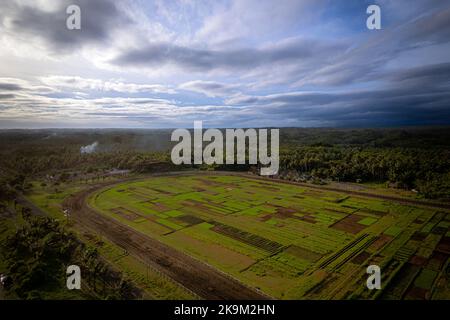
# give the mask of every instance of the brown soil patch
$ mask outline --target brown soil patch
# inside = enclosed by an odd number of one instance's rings
[[[152,187],[153,188],[147,187],[147,189],[158,192],[159,193],[166,195],[171,195],[175,193],[169,192],[169,191],[156,188]]]
[[[362,265],[371,255],[369,252],[365,251],[363,251],[350,261],[353,263],[358,265]]]
[[[272,214],[269,214],[265,215],[259,218],[260,221],[264,222],[270,220],[272,218]]]
[[[428,290],[417,287],[410,288],[407,292],[405,297],[410,299],[423,300],[427,299],[428,294]]]
[[[117,207],[119,208],[114,208],[110,210],[112,212],[128,220],[132,221],[137,219],[142,216],[132,211],[122,207]]]
[[[309,250],[295,245],[290,245],[284,252],[288,253],[301,259],[309,261],[314,262],[318,261],[324,255]]]
[[[163,213],[163,212],[172,210],[163,204],[161,203],[159,203],[153,202],[154,207],[153,208],[159,212]]]
[[[365,229],[367,227],[363,225],[358,223],[361,220],[365,217],[357,214],[351,214],[330,226],[332,228],[347,232],[349,233],[356,234]]]
[[[340,210],[329,208],[325,208],[325,210],[330,212],[343,214],[347,214],[349,213],[341,210]]]
[[[307,222],[314,224],[317,223],[317,222],[313,216],[309,215],[306,215],[302,217],[294,216],[296,219]]]
[[[441,270],[443,266],[446,262],[449,257],[449,255],[442,253],[438,252],[434,252],[428,262],[427,268],[430,269],[437,271]]]
[[[364,213],[366,213],[381,217],[386,215],[388,213],[381,211],[380,211],[364,208],[365,209],[360,209],[359,212]]]
[[[428,259],[426,258],[415,255],[410,258],[409,263],[410,263],[417,266],[424,266],[428,261]]]
[[[422,241],[426,238],[428,234],[424,232],[416,231],[411,237],[410,239],[413,240],[418,241]]]
[[[392,236],[381,234],[375,241],[369,248],[369,249],[374,251],[374,252],[378,251],[382,248],[387,244],[392,241],[393,237]]]
[[[202,223],[204,220],[195,216],[189,215],[184,215],[182,216],[176,217],[175,219],[188,224],[190,226]]]
[[[290,208],[275,206],[276,208],[275,216],[278,218],[283,219],[292,218],[293,216],[293,214],[297,212],[297,210]]]
[[[450,237],[446,237],[448,236],[444,237],[443,237],[438,244],[435,250],[436,251],[450,255]]]

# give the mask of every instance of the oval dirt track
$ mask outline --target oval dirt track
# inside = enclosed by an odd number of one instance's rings
[[[181,284],[202,298],[213,300],[231,300],[235,299],[252,300],[268,299],[267,296],[249,287],[206,264],[199,261],[187,255],[118,222],[98,213],[87,205],[87,198],[93,192],[108,185],[104,184],[81,192],[65,200],[65,207],[71,208],[71,217],[77,222],[105,237],[126,250],[132,255],[165,274],[175,281]]]
[[[145,176],[140,178],[128,179],[98,185],[79,193],[65,201],[65,207],[71,208],[71,216],[80,224],[104,236],[147,264],[159,270],[177,282],[181,284],[202,298],[207,299],[240,299],[255,300],[271,298],[262,293],[245,285],[231,277],[210,266],[141,233],[119,222],[101,215],[87,205],[87,199],[90,194],[104,187],[128,181],[145,179]],[[318,186],[275,179],[268,179],[275,182],[296,185],[311,188],[337,192],[361,197],[381,199],[400,203],[446,209],[450,206],[446,204],[427,202],[418,200],[401,198],[322,186]],[[268,178],[251,176],[247,174],[227,172],[215,172],[212,174],[231,174],[240,175],[252,179],[260,180]],[[177,172],[175,173],[157,174],[151,176],[170,175],[179,175],[202,174],[198,172]]]

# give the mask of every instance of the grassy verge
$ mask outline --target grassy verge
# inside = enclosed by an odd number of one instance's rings
[[[167,277],[156,270],[150,268],[145,264],[139,260],[129,255],[124,254],[123,249],[104,238],[96,235],[81,233],[68,223],[68,227],[74,231],[83,242],[92,246],[96,247],[103,259],[115,268],[123,272],[125,276],[145,291],[145,298],[152,299],[195,299],[196,297],[190,292]],[[33,190],[26,198],[32,202],[51,217],[57,219],[64,219],[62,204],[65,198],[90,186],[86,184],[64,185],[59,185],[57,191],[53,188],[41,186],[37,181],[33,185]]]

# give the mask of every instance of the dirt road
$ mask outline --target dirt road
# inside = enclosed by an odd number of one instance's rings
[[[71,217],[80,224],[104,236],[147,264],[157,269],[203,298],[208,299],[267,299],[268,297],[255,289],[250,288],[240,282],[210,266],[168,246],[121,223],[98,213],[87,205],[87,197],[93,192],[107,186],[127,181],[140,180],[151,177],[139,177],[141,178],[126,179],[92,187],[66,200],[64,205],[71,209]],[[317,189],[332,191],[362,197],[381,199],[401,203],[446,209],[450,209],[450,205],[410,199],[406,199],[329,187],[298,183],[249,175],[241,173],[219,172],[210,172],[206,174],[232,174],[254,179],[271,181]],[[166,175],[181,175],[202,174],[202,172],[191,172],[170,173]]]
[[[223,299],[227,300],[236,299],[252,300],[269,298],[256,290],[250,288],[212,267],[166,245],[116,221],[97,213],[87,205],[86,199],[91,193],[106,185],[101,185],[84,191],[66,200],[64,205],[71,209],[71,217],[76,221],[104,236],[144,262],[157,269],[203,298],[214,300]]]
[[[38,216],[45,216],[46,214],[39,208],[33,203],[27,199],[26,198],[23,194],[19,194],[16,199],[17,204],[23,207],[26,207],[30,209],[32,214]]]
[[[368,192],[359,191],[355,191],[342,188],[318,185],[311,184],[309,183],[295,182],[287,180],[268,178],[254,175],[246,174],[240,174],[240,175],[251,179],[269,181],[299,186],[308,188],[313,189],[336,192],[344,194],[356,196],[356,197],[371,198],[390,201],[399,203],[409,205],[423,206],[436,208],[441,209],[450,209],[450,204],[446,203],[412,199],[404,198],[393,196],[382,195]]]

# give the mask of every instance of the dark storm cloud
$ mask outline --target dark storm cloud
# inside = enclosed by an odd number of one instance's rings
[[[55,8],[51,11],[45,10],[37,6],[29,6],[9,1],[3,1],[0,4],[0,22],[11,32],[30,37],[37,37],[45,41],[48,45],[50,49],[56,52],[62,52],[79,47],[87,43],[100,42],[108,40],[111,31],[129,21],[119,11],[114,1],[110,0],[63,0],[55,2]],[[68,16],[65,9],[70,5],[78,5],[81,10],[81,30],[68,30],[66,26],[66,20]]]
[[[323,104],[316,103],[312,105],[304,102],[304,97],[298,101],[286,104],[281,108],[278,106],[272,107],[270,106],[261,108],[267,117],[284,119],[295,119],[299,121],[315,121],[334,126],[360,126],[412,124],[433,124],[437,123],[442,124],[448,124],[450,117],[450,111],[448,107],[450,102],[450,95],[443,92],[431,95],[424,96],[418,95],[404,95],[400,92],[384,91],[368,92],[363,95],[349,95],[347,94],[328,96],[327,99],[332,99],[333,103]]]
[[[248,48],[215,50],[176,45],[169,43],[151,43],[138,48],[132,48],[121,53],[111,62],[115,65],[153,68],[167,65],[174,66],[187,71],[196,71],[200,72],[218,70],[240,71],[244,72],[260,67],[270,68],[278,64],[290,65],[282,75],[278,75],[273,81],[281,83],[294,83],[300,86],[309,84],[339,86],[360,81],[374,80],[373,78],[384,65],[401,54],[413,49],[450,42],[450,9],[448,8],[432,11],[397,26],[391,26],[378,32],[367,33],[365,39],[359,44],[353,47],[351,42],[335,42],[318,38],[313,40],[295,39],[283,43],[262,48]]]
[[[405,45],[408,47],[420,47],[422,46],[450,42],[450,8],[447,7],[446,9],[440,10],[414,20],[409,23],[404,25],[399,31],[402,36],[399,39],[401,45]]]
[[[257,49],[252,48],[229,50],[219,50],[199,49],[183,46],[179,46],[168,43],[156,43],[150,44],[143,48],[133,49],[123,53],[111,62],[123,66],[150,67],[155,67],[165,65],[175,65],[184,69],[200,71],[209,71],[217,69],[234,70],[246,70],[254,68],[278,63],[293,62],[301,64],[312,59],[318,59],[325,52],[340,52],[346,49],[346,45],[338,43],[325,43],[321,41],[296,39],[280,45]]]
[[[240,90],[244,89],[242,85],[228,84],[221,83],[212,81],[202,81],[196,80],[198,81],[191,81],[183,84],[178,87],[182,89],[194,92],[201,93],[207,96],[211,97],[228,96]]]
[[[293,119],[300,121],[317,121],[328,125],[351,126],[426,124],[450,124],[450,64],[437,64],[428,66],[405,70],[400,70],[388,76],[388,86],[377,90],[364,90],[349,92],[331,93],[321,92],[309,93],[299,92],[262,96],[251,96],[232,99],[231,104],[246,106],[252,106],[270,118]],[[407,81],[407,85],[403,84]]]
[[[0,100],[7,99],[11,99],[15,98],[15,95],[11,94],[0,94]]]
[[[442,64],[427,65],[396,72],[391,72],[387,77],[389,81],[402,83],[405,82],[412,82],[415,84],[419,84],[428,86],[431,85],[435,86],[440,83],[446,84],[446,83],[450,82],[450,63],[440,63]]]
[[[379,71],[388,63],[401,55],[415,49],[445,44],[450,42],[450,9],[447,5],[447,8],[441,10],[429,12],[398,26],[394,26],[372,33],[368,33],[366,41],[342,55],[336,55],[335,51],[332,54],[337,56],[330,65],[318,69],[314,72],[300,76],[299,80],[301,84],[314,83],[312,84],[339,86],[364,81],[374,81],[380,75]]]
[[[0,81],[0,90],[9,91],[19,91],[23,89],[20,85],[12,83],[1,83]]]

